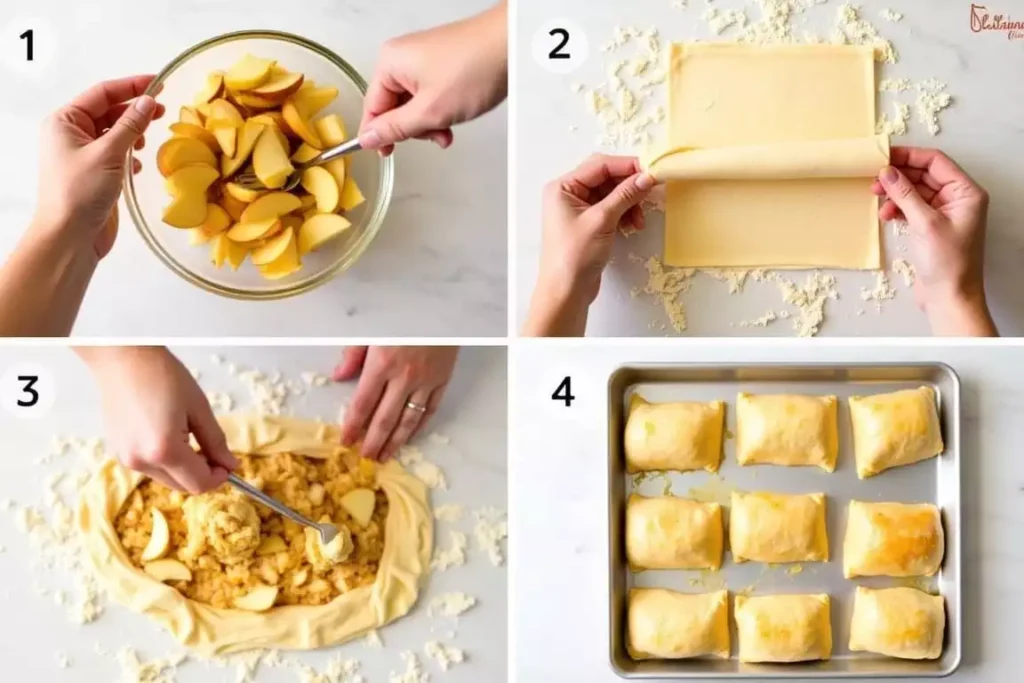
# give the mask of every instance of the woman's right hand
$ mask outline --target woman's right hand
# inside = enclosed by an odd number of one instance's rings
[[[124,465],[176,489],[195,494],[220,487],[238,463],[228,448],[225,437],[201,388],[178,359],[164,347],[81,347],[76,350],[93,372],[101,391],[108,446]],[[201,452],[194,451],[189,440],[190,434],[194,436]]]
[[[916,273],[915,292],[918,303],[928,316],[935,334],[969,336],[998,334],[988,312],[984,289],[983,267],[986,224],[989,199],[987,192],[974,181],[950,158],[938,150],[912,147],[892,147],[891,165],[882,170],[873,187],[874,193],[886,198],[879,211],[882,220],[906,219]]]

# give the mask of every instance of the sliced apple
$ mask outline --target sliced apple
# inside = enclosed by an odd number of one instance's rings
[[[197,109],[189,106],[182,106],[179,111],[179,120],[181,123],[185,123],[203,127],[204,123],[204,119]]]
[[[210,104],[208,102],[200,104],[196,104],[195,108],[201,117],[205,125],[206,120],[210,117],[211,113],[211,109]]]
[[[233,156],[237,149],[238,129],[228,126],[220,126],[213,129],[212,133],[225,156]]]
[[[152,523],[152,529],[150,538],[141,556],[142,562],[149,562],[158,559],[164,555],[168,549],[170,544],[170,538],[169,529],[166,518],[159,509],[154,507],[151,511]]]
[[[265,278],[273,280],[280,279],[289,275],[297,271],[301,268],[301,261],[299,257],[297,246],[297,240],[292,240],[289,245],[285,250],[275,261],[257,268]]]
[[[310,217],[304,222],[299,232],[298,245],[298,252],[300,256],[304,255],[319,248],[322,244],[335,237],[351,226],[350,222],[345,218],[337,214],[317,214]]]
[[[240,220],[245,223],[254,223],[270,218],[278,218],[301,208],[301,199],[288,192],[279,192],[267,193],[255,201],[245,209]]]
[[[268,123],[273,123],[282,134],[286,136],[294,134],[287,125],[282,114],[278,111],[265,111],[252,117],[252,120],[259,120]],[[285,148],[288,146],[286,137],[284,144]]]
[[[328,105],[337,97],[339,92],[336,87],[316,87],[302,88],[298,89],[292,97],[293,102],[305,113],[307,117],[312,117]]]
[[[217,165],[216,158],[210,148],[197,139],[190,137],[172,137],[160,146],[156,155],[157,168],[165,178],[169,177],[182,167],[193,164],[203,164],[215,169]]]
[[[278,587],[274,586],[260,585],[253,589],[245,595],[238,597],[233,600],[233,604],[236,608],[249,611],[260,612],[268,610],[273,606],[279,591]]]
[[[347,511],[362,527],[366,527],[370,523],[376,504],[376,497],[374,491],[364,488],[359,488],[345,494],[339,501],[340,506]]]
[[[273,70],[264,84],[252,90],[251,94],[277,102],[282,100],[298,90],[304,81],[304,74]]]
[[[224,82],[227,87],[236,90],[250,90],[259,86],[265,82],[269,76],[271,69],[276,63],[272,60],[259,58],[247,53],[228,70],[224,77]]]
[[[241,106],[254,111],[260,111],[270,109],[277,107],[279,103],[275,100],[271,99],[247,92],[232,93],[231,97]]]
[[[189,228],[185,231],[188,233],[188,241],[191,246],[199,246],[207,243],[215,236],[205,231],[201,226],[199,227]]]
[[[260,543],[255,552],[259,556],[264,556],[273,555],[282,552],[286,552],[289,548],[281,536],[275,534],[261,539]]]
[[[209,203],[207,209],[207,216],[201,228],[210,235],[216,235],[229,229],[233,221],[231,217],[223,207],[217,204]]]
[[[200,227],[205,220],[207,209],[206,196],[184,195],[172,198],[171,204],[164,209],[162,217],[164,222],[174,227],[186,229]]]
[[[330,147],[340,144],[348,139],[347,130],[341,117],[337,114],[329,114],[317,120],[314,125],[318,135],[325,145],[325,146]]]
[[[173,581],[179,581],[188,582],[192,580],[192,572],[181,562],[175,559],[167,559],[157,560],[144,564],[143,568],[146,573],[162,582]]]
[[[224,189],[227,195],[244,204],[248,204],[253,202],[264,194],[262,191],[250,189],[233,182],[228,182],[224,184]]]
[[[361,191],[350,174],[346,171],[346,175],[339,202],[340,209],[344,211],[350,211],[365,202],[365,198]],[[332,165],[341,160],[335,160],[324,166],[334,174],[336,169],[332,169]],[[349,168],[346,163],[345,169]]]
[[[292,154],[291,159],[294,163],[302,164],[307,162],[319,155],[322,151],[315,148],[304,142],[303,142],[297,150]]]
[[[227,244],[227,252],[226,259],[233,271],[237,271],[244,262],[249,253],[249,249],[245,246],[234,242],[230,240],[226,240]]]
[[[304,211],[302,215],[303,221],[304,222],[315,216],[320,214],[314,205],[313,207]]]
[[[195,104],[200,105],[209,103],[222,95],[224,88],[224,74],[220,71],[214,71],[207,76],[207,80],[205,88],[195,97]]]
[[[280,220],[276,217],[272,217],[253,222],[240,222],[234,226],[224,234],[232,241],[238,243],[248,243],[265,238],[277,232],[280,226]]]
[[[317,210],[322,213],[333,213],[338,207],[340,196],[340,187],[331,173],[323,167],[311,167],[302,172],[301,186],[316,198]]]
[[[304,220],[301,216],[291,214],[280,217],[281,227],[282,230],[290,228],[297,234]]]
[[[231,218],[233,222],[237,222],[240,218],[243,211],[248,204],[225,191],[220,198],[219,204],[228,214]]]
[[[310,114],[293,100],[303,91],[300,91],[285,101],[281,111],[283,117],[291,130],[306,143],[317,149],[323,149],[323,144],[310,121]]]
[[[172,196],[198,195],[203,199],[204,208],[206,203],[205,194],[209,188],[219,177],[219,173],[216,168],[205,163],[191,163],[180,167],[166,179],[165,183]],[[206,148],[200,143],[196,142],[202,148]]]
[[[300,211],[304,213],[305,212],[316,207],[317,201],[316,197],[310,194],[305,194],[300,197],[301,205]]]
[[[221,268],[226,262],[231,266],[233,270],[238,270],[248,253],[247,248],[234,242],[229,238],[227,233],[221,233],[212,237],[213,241],[211,248],[211,259],[215,266]]]
[[[288,148],[283,147],[278,137],[274,135],[261,135],[252,154],[254,173],[267,188],[274,189],[284,186],[294,168],[288,157]]]
[[[249,119],[243,125],[238,134],[235,155],[221,157],[221,172],[223,177],[227,178],[235,174],[245,163],[251,155],[259,138],[266,128],[262,122]]]
[[[237,128],[241,127],[244,123],[244,119],[236,107],[226,99],[220,98],[213,100],[210,104],[210,115],[206,123],[208,128],[223,125],[227,125]]]
[[[252,264],[259,266],[266,265],[275,261],[289,248],[294,248],[295,232],[290,226],[261,246],[253,250],[252,255]]]
[[[178,122],[170,125],[170,129],[174,137],[184,137],[196,139],[208,147],[212,153],[219,154],[221,151],[219,144],[215,137],[201,125],[197,125],[192,123]]]

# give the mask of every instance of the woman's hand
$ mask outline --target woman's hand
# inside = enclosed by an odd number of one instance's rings
[[[164,347],[81,347],[76,350],[93,372],[101,391],[108,443],[123,464],[173,488],[195,494],[217,488],[225,482],[229,471],[237,467],[237,461],[228,449],[225,437],[202,390],[179,360]],[[194,436],[202,453],[195,452],[189,442],[190,434]]]
[[[399,448],[424,427],[439,405],[452,374],[459,347],[421,346],[409,347],[351,347],[345,350],[342,360],[334,370],[332,378],[336,381],[345,381],[360,375],[356,392],[346,413],[342,431],[342,442],[349,446],[362,440],[361,452],[363,456],[383,462],[395,456]]]
[[[643,230],[644,218],[640,203],[655,185],[655,179],[642,171],[638,160],[634,157],[594,155],[570,173],[548,184],[544,192],[542,248],[539,273],[524,334],[528,336],[580,336],[584,334],[588,307],[597,296],[603,272],[609,261],[616,233],[621,229]]]
[[[432,140],[442,148],[450,146],[453,140],[452,126],[476,118],[497,106],[507,96],[507,20],[505,2],[475,17],[393,39],[384,44],[377,67],[366,95],[360,133],[361,145],[367,149],[378,149],[382,155],[390,155],[395,143],[412,138]]]
[[[872,188],[875,194],[886,198],[879,211],[882,220],[906,219],[911,240],[917,277],[915,284],[916,299],[929,318],[934,333],[941,335],[986,336],[998,334],[987,309],[984,289],[983,266],[986,223],[989,198],[985,190],[975,183],[955,162],[938,150],[910,147],[892,147],[891,165],[883,170]]]
[[[117,234],[118,220],[117,202],[122,186],[125,157],[132,148],[141,149],[145,143],[144,133],[150,121],[163,115],[163,108],[150,96],[142,95],[154,77],[146,75],[129,77],[97,84],[49,117],[43,128],[40,174],[45,194],[40,196],[34,223],[36,229],[63,232],[62,239],[71,240],[94,251],[97,259],[102,259],[111,249]],[[135,160],[135,173],[142,168]]]

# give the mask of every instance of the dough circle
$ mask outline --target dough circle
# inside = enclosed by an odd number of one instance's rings
[[[184,645],[203,656],[223,655],[257,648],[314,649],[348,641],[405,615],[416,602],[421,582],[428,573],[433,541],[433,524],[426,486],[393,460],[378,468],[377,479],[390,504],[385,524],[385,546],[374,583],[343,594],[324,606],[295,605],[276,607],[262,613],[218,608],[191,599],[133,566],[114,529],[114,519],[130,494],[145,478],[129,470],[113,460],[105,463],[83,490],[76,517],[85,551],[99,583],[116,601],[157,621]],[[311,458],[323,458],[341,451],[339,428],[308,420],[282,417],[235,414],[217,417],[232,452],[260,455],[291,453]]]

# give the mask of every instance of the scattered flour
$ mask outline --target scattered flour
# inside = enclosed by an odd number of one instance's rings
[[[459,648],[446,646],[438,641],[430,641],[425,644],[424,649],[425,654],[436,662],[442,671],[448,671],[453,664],[465,662],[465,652]]]
[[[887,8],[880,11],[880,16],[888,21],[893,22],[898,22],[903,19],[903,14]]]
[[[950,106],[952,102],[952,96],[945,91],[947,86],[933,78],[929,78],[914,85],[917,93],[915,105],[919,121],[927,126],[929,133],[934,136],[940,132],[941,128],[938,117],[938,113]]]
[[[885,271],[876,271],[876,282],[873,290],[862,286],[861,293],[861,299],[866,302],[870,301],[875,303],[877,310],[881,310],[882,303],[893,299],[896,294],[895,290],[891,285]]]
[[[447,548],[443,548],[439,545],[435,548],[433,557],[431,563],[431,569],[438,571],[444,571],[452,567],[464,565],[466,560],[466,551],[468,543],[466,534],[458,531],[450,531],[451,546]]]
[[[911,287],[914,283],[916,276],[916,272],[914,266],[904,259],[897,259],[892,262],[892,270],[903,278],[904,283],[906,287]]]

